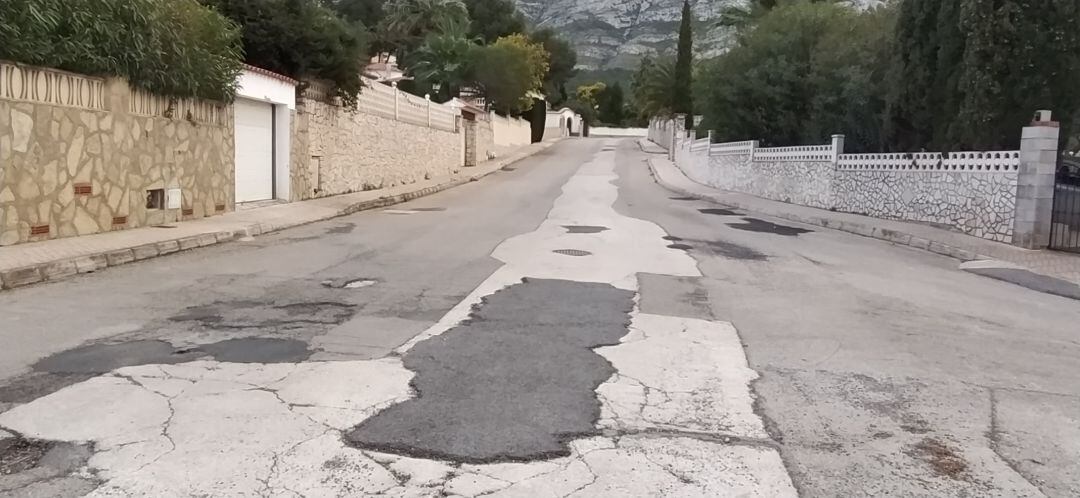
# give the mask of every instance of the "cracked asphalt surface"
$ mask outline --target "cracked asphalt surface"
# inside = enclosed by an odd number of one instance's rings
[[[658,496],[1080,496],[1080,369],[1080,303],[960,271],[946,258],[843,233],[805,227],[674,195],[654,183],[633,140],[570,140],[483,180],[386,210],[365,212],[254,239],[143,262],[61,282],[0,293],[0,496]],[[551,252],[561,249],[590,254],[572,257]]]

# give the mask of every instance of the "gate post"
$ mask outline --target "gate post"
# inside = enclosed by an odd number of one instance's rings
[[[1014,222],[1013,244],[1027,249],[1042,249],[1049,246],[1051,235],[1056,168],[1058,156],[1059,123],[1051,120],[1050,111],[1039,111],[1031,124],[1023,129],[1021,143]]]

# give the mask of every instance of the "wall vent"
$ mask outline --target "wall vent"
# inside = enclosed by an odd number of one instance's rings
[[[50,232],[50,226],[46,224],[47,225],[38,225],[30,227],[30,236],[44,235],[48,235]]]
[[[115,226],[122,225],[126,225],[128,221],[128,217],[126,216],[117,216],[112,218],[112,225]]]
[[[217,212],[221,212],[225,211],[225,204],[216,204],[215,207],[215,211]]]
[[[93,194],[93,186],[89,183],[75,183],[73,186],[74,195],[79,196],[88,196]]]
[[[185,216],[192,216],[194,212],[193,208],[183,208],[182,211],[182,215]]]

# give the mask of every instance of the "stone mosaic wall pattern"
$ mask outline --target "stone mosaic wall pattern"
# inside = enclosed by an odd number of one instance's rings
[[[104,232],[203,217],[233,209],[233,132],[228,107],[199,104],[200,109],[213,109],[211,122],[132,113],[132,91],[123,80],[93,78],[34,68],[37,74],[52,74],[47,81],[86,81],[76,87],[101,90],[101,96],[74,98],[39,89],[33,92],[11,88],[12,80],[7,80],[0,99],[0,245]],[[146,209],[146,190],[182,188],[182,209]]]
[[[978,237],[1008,243],[1013,241],[1020,158],[1018,151],[958,152],[945,156],[935,153],[901,154],[836,154],[832,146],[813,146],[760,149],[752,142],[705,145],[703,140],[677,139],[674,151],[676,164],[690,179],[708,186],[784,202],[889,219],[923,222],[945,226]],[[649,136],[661,139],[669,133],[660,121],[654,121]]]
[[[836,210],[881,218],[917,221],[945,225],[974,236],[1007,243],[1012,242],[1018,172],[992,172],[882,171],[837,171],[833,182],[834,204]]]
[[[307,151],[310,163],[307,169],[307,180],[293,178],[293,185],[308,185],[305,192],[317,197],[392,187],[451,174],[461,169],[462,143],[459,133],[412,124],[373,114],[351,110],[315,99],[298,99],[298,112],[305,114],[299,121],[306,121],[308,148],[294,148],[294,157]]]

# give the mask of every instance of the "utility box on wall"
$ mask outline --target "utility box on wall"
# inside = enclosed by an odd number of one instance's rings
[[[182,206],[182,192],[180,188],[171,188],[166,190],[166,209],[180,209]]]

